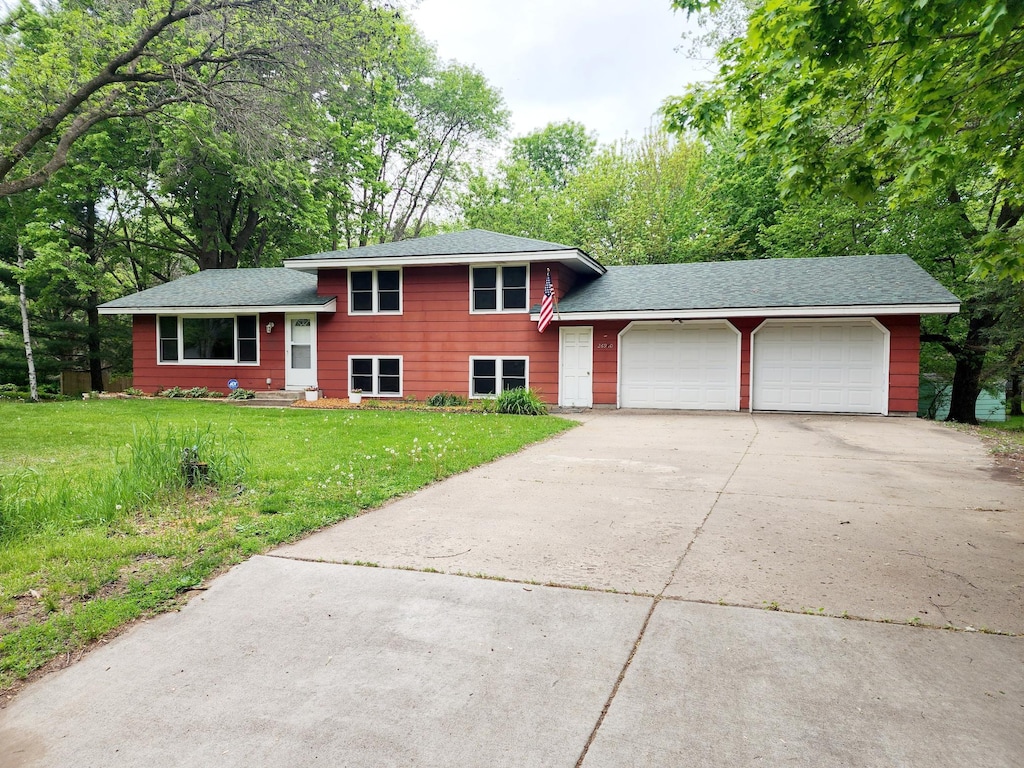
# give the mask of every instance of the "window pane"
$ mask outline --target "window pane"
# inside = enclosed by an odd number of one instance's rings
[[[255,339],[239,339],[238,346],[238,362],[257,362],[257,343]]]
[[[493,310],[497,308],[496,300],[497,292],[493,289],[488,289],[480,290],[478,289],[474,291],[474,310]]]
[[[525,266],[517,266],[515,267],[503,267],[502,280],[504,288],[526,288],[526,276],[527,270]]]
[[[373,312],[373,272],[351,272],[351,311],[358,312]]]
[[[395,291],[380,291],[378,298],[378,310],[382,312],[400,311],[400,295],[398,291]]]
[[[257,336],[257,319],[255,315],[242,315],[237,317],[238,327],[238,335],[240,339],[255,339]]]
[[[399,291],[399,272],[396,270],[382,270],[377,272],[378,287],[379,291]]]
[[[354,390],[359,389],[366,393],[371,394],[373,393],[373,377],[369,376],[353,375],[351,387]]]
[[[311,368],[311,345],[299,345],[293,344],[291,347],[291,369],[303,369],[307,370]]]
[[[173,339],[162,339],[160,342],[160,360],[164,362],[178,361],[178,349],[177,338]]]
[[[493,395],[497,393],[496,382],[496,361],[493,359],[478,359],[473,361],[472,395]]]
[[[355,358],[351,361],[352,371],[354,375],[372,375],[373,371],[373,362],[372,358]]]
[[[351,310],[357,312],[371,312],[373,308],[372,301],[372,292],[357,292],[353,291],[352,296],[352,303]]]
[[[379,372],[381,375],[398,376],[400,371],[400,362],[398,358],[381,358],[378,363],[379,367]]]
[[[507,359],[502,361],[502,390],[504,390],[526,387],[526,359]]]
[[[378,380],[379,384],[378,394],[399,394],[401,390],[400,385],[400,377],[396,375],[394,376],[387,376],[381,375]]]
[[[475,289],[488,288],[496,288],[497,282],[497,268],[473,268],[473,284]]]
[[[234,318],[182,318],[182,328],[185,359],[216,360],[234,361]]]
[[[503,290],[503,309],[526,309],[527,301],[527,292],[525,288],[511,288],[505,287]]]
[[[163,316],[159,318],[159,336],[164,339],[177,338],[177,317],[171,316]]]
[[[362,272],[351,272],[351,284],[353,291],[372,291],[373,283],[373,272],[364,271]]]

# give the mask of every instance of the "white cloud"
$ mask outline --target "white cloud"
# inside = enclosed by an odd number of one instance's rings
[[[613,142],[628,134],[636,138],[659,119],[655,113],[665,97],[681,93],[685,84],[710,76],[704,63],[686,58],[682,35],[687,26],[685,14],[674,13],[666,0],[423,0],[410,14],[426,38],[436,43],[440,57],[475,66],[502,92],[512,112],[513,134],[522,135],[557,120],[576,119],[598,134],[602,142]]]

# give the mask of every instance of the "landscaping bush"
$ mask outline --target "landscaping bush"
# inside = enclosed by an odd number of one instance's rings
[[[445,391],[434,394],[426,401],[428,406],[437,407],[466,406],[468,402],[466,398],[455,393]]]
[[[133,397],[145,396],[145,392],[137,388],[133,387],[128,387],[122,392],[126,395]]]
[[[547,414],[547,408],[533,389],[516,388],[502,391],[496,400],[497,412],[505,414],[538,416]]]
[[[230,400],[246,400],[255,399],[256,395],[255,391],[246,389],[239,387],[230,393],[226,398]]]

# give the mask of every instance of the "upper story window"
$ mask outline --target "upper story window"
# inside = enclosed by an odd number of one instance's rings
[[[528,310],[528,265],[471,267],[471,312],[523,312]]]
[[[162,316],[158,318],[158,360],[162,363],[202,364],[207,363],[258,363],[257,315],[233,316],[202,317],[186,316]]]
[[[349,271],[349,314],[369,314],[380,313],[401,314],[402,273],[400,269],[374,269],[376,270]]]

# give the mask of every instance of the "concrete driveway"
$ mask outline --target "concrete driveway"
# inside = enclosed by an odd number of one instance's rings
[[[628,765],[1017,766],[1024,747],[1024,486],[1000,474],[976,439],[938,425],[903,419],[732,414],[588,413],[580,429],[450,480],[233,569],[179,613],[156,618],[25,691],[0,715],[0,765],[81,765],[624,766]]]

